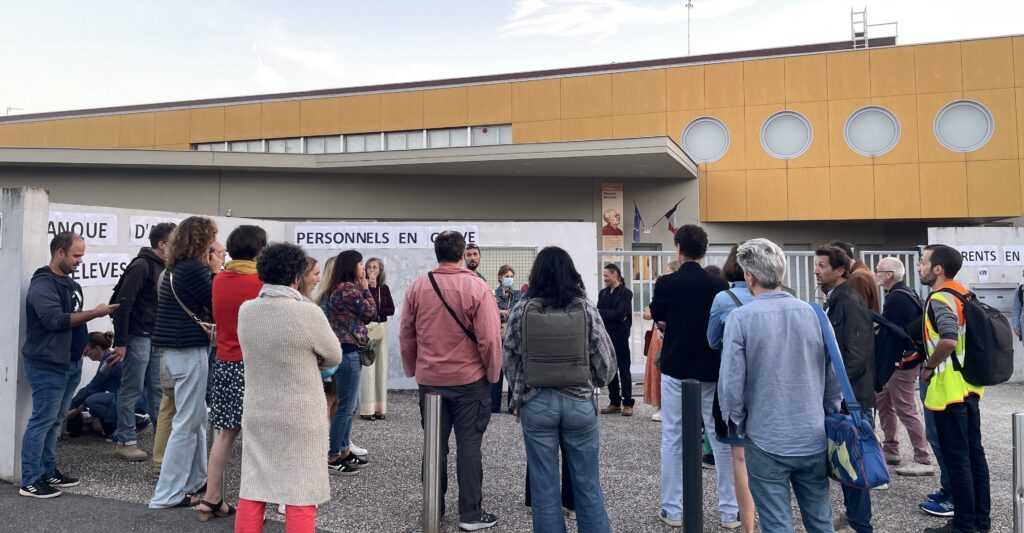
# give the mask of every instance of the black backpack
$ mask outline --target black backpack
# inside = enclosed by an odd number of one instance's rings
[[[112,294],[108,303],[111,305],[118,303],[119,292],[122,287],[124,279],[124,273],[128,271],[135,263],[137,261],[146,261],[145,257],[137,256],[129,262],[129,263],[125,268],[114,287],[112,290]],[[148,262],[146,262],[147,268],[147,276],[148,274]]]
[[[955,371],[959,371],[968,383],[978,386],[988,386],[1000,384],[1009,380],[1013,373],[1013,347],[1012,332],[1009,322],[1002,313],[977,299],[976,294],[968,292],[965,296],[947,287],[938,291],[951,294],[962,304],[966,329],[966,337],[964,362],[962,367],[955,355],[950,357]],[[929,317],[934,325],[934,313],[929,306]]]
[[[919,365],[923,359],[922,353],[915,341],[902,326],[891,321],[872,311],[871,312],[873,320],[879,327],[874,340],[875,349],[874,356],[875,369],[874,382],[875,391],[880,393],[896,370],[911,369]]]

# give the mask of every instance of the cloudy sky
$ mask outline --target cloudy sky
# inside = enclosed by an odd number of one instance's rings
[[[14,114],[423,80],[681,56],[687,55],[687,18],[685,0],[352,0],[314,1],[216,0],[190,1],[128,0],[19,2],[0,0],[0,114]],[[870,23],[898,21],[900,44],[1024,33],[1024,0],[860,0],[854,4],[841,0],[693,0],[691,51],[692,55],[849,39],[850,8],[867,6]],[[892,27],[875,28],[876,35],[893,35]]]

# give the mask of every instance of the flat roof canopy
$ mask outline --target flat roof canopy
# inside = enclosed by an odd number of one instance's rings
[[[503,145],[356,153],[320,154],[298,154],[100,149],[0,148],[0,167],[113,167],[128,168],[209,169],[247,171],[273,171],[324,172],[354,174],[411,175],[510,176],[626,178],[663,178],[696,179],[698,166],[668,137],[643,138]]]

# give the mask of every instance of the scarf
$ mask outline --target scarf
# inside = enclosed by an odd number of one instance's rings
[[[230,260],[224,267],[225,270],[237,273],[238,274],[256,274],[257,272],[255,261],[247,260]]]
[[[297,290],[288,286],[269,284],[264,284],[257,296],[261,298],[265,297],[270,298],[286,298],[298,301],[307,301],[303,295]]]

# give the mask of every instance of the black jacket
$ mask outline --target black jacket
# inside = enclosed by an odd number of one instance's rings
[[[130,338],[140,336],[151,337],[156,320],[157,306],[157,293],[156,288],[159,277],[164,268],[164,261],[149,247],[142,248],[123,274],[111,302],[121,305],[113,314],[112,319],[115,334],[114,347],[125,346]]]
[[[874,383],[874,327],[871,313],[864,298],[847,283],[843,283],[829,291],[826,304],[828,317],[835,332],[843,362],[856,398],[863,408],[873,408],[875,404]]]
[[[202,328],[183,310],[174,297],[170,285],[172,278],[170,270],[164,277],[159,294],[156,321],[151,339],[153,346],[175,348],[187,348],[205,346],[210,344],[209,338]],[[175,264],[172,270],[174,289],[184,304],[203,321],[210,322],[210,311],[212,307],[212,285],[210,269],[198,260],[186,259]]]
[[[631,291],[623,285],[613,291],[606,287],[599,292],[597,307],[609,336],[613,342],[628,340],[630,334],[632,322],[632,303],[633,295]]]
[[[80,360],[88,338],[88,327],[84,324],[74,327],[70,325],[71,314],[83,311],[83,293],[79,284],[69,276],[59,276],[52,271],[48,265],[36,270],[31,280],[26,299],[26,314],[27,322],[25,343],[22,347],[22,354],[26,361],[38,369],[56,372],[66,372],[71,361]]]
[[[660,277],[655,286],[654,297],[650,305],[652,319],[657,322],[662,321],[667,322],[660,364],[660,372],[677,379],[696,379],[703,382],[716,382],[719,376],[720,352],[711,348],[707,340],[707,332],[712,302],[718,293],[728,288],[728,283],[721,278],[708,273],[697,263],[688,262],[683,264],[677,272]]]

